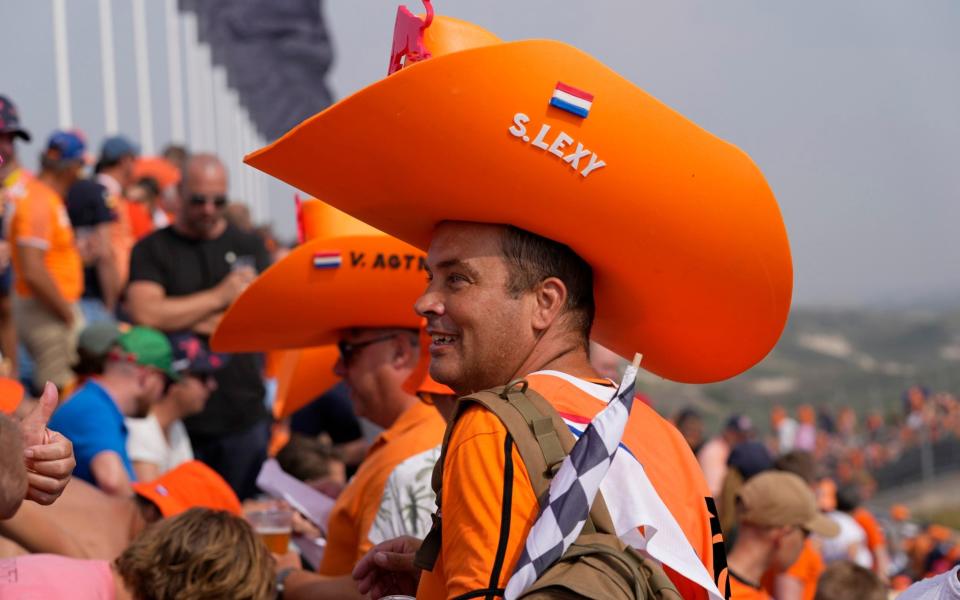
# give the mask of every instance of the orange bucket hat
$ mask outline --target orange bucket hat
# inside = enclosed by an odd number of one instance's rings
[[[438,16],[421,32],[424,49],[406,55],[405,67],[308,119],[274,143],[247,156],[245,162],[335,206],[369,224],[419,248],[428,248],[435,225],[445,220],[511,224],[569,246],[593,267],[597,312],[591,338],[622,356],[644,353],[643,367],[666,378],[683,382],[714,382],[740,373],[762,359],[777,341],[786,321],[792,290],[792,265],[786,232],[776,200],[759,169],[743,151],[703,130],[587,54],[568,45],[547,39],[503,43],[490,33],[463,21]],[[416,17],[398,15],[397,39],[403,38],[402,20]]]
[[[174,516],[191,508],[200,507],[227,511],[238,516],[242,514],[241,504],[233,490],[216,472],[201,462],[194,460],[180,465],[150,482],[145,483],[139,482],[133,484],[134,492],[151,501],[157,506],[164,517]]]
[[[218,351],[236,352],[315,347],[336,343],[340,331],[351,328],[380,328],[395,327],[418,329],[420,321],[412,306],[426,286],[425,253],[410,245],[380,232],[317,201],[304,203],[304,231],[321,237],[307,241],[261,274],[232,304],[214,332],[210,345]],[[327,237],[335,226],[341,233],[336,237]],[[327,221],[327,226],[315,225]]]

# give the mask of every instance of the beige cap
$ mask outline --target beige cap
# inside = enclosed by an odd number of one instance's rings
[[[801,478],[792,473],[776,471],[766,471],[755,476],[748,480],[738,495],[741,505],[740,517],[743,521],[762,526],[799,526],[806,530],[830,538],[839,534],[839,525],[818,511],[814,493]]]

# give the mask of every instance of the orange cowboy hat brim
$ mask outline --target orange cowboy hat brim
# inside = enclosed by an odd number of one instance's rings
[[[340,380],[334,372],[334,367],[339,357],[339,352],[335,344],[318,347],[287,351],[280,360],[276,376],[277,382],[276,398],[273,409],[275,419],[280,420],[284,419],[318,398]]]
[[[511,224],[568,245],[594,268],[596,318],[591,338],[623,356],[644,353],[643,367],[666,378],[683,382],[711,382],[737,375],[763,358],[778,340],[786,321],[792,292],[792,264],[786,232],[777,203],[761,172],[743,151],[705,131],[585,53],[563,43],[544,40],[494,43],[417,61],[341,101],[299,125],[276,142],[247,156],[245,162],[333,205],[383,231],[425,250],[438,222],[459,221]],[[550,104],[559,81],[594,95],[586,119]],[[436,17],[431,27],[446,27],[443,17]]]
[[[231,305],[212,336],[211,347],[222,352],[247,352],[322,346],[335,343],[343,330],[354,328],[418,328],[420,321],[412,306],[426,284],[424,252],[387,235],[378,234],[312,240],[297,248],[258,277]]]

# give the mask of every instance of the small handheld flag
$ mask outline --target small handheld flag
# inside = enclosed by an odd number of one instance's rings
[[[594,98],[593,94],[584,91],[558,81],[550,101],[550,105],[584,118],[588,116]]]

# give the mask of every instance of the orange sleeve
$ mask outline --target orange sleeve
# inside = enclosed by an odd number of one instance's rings
[[[355,565],[357,557],[357,529],[355,525],[356,517],[355,513],[357,508],[354,503],[354,495],[349,488],[344,490],[338,498],[329,516],[326,539],[327,543],[321,563],[317,570],[320,574],[333,576],[350,574]]]
[[[528,532],[538,513],[537,501],[521,458],[503,426],[496,416],[479,407],[470,407],[459,419],[451,437],[445,461],[442,494],[442,545],[441,556],[447,597],[452,598],[473,592],[493,589],[502,592],[520,555]]]

